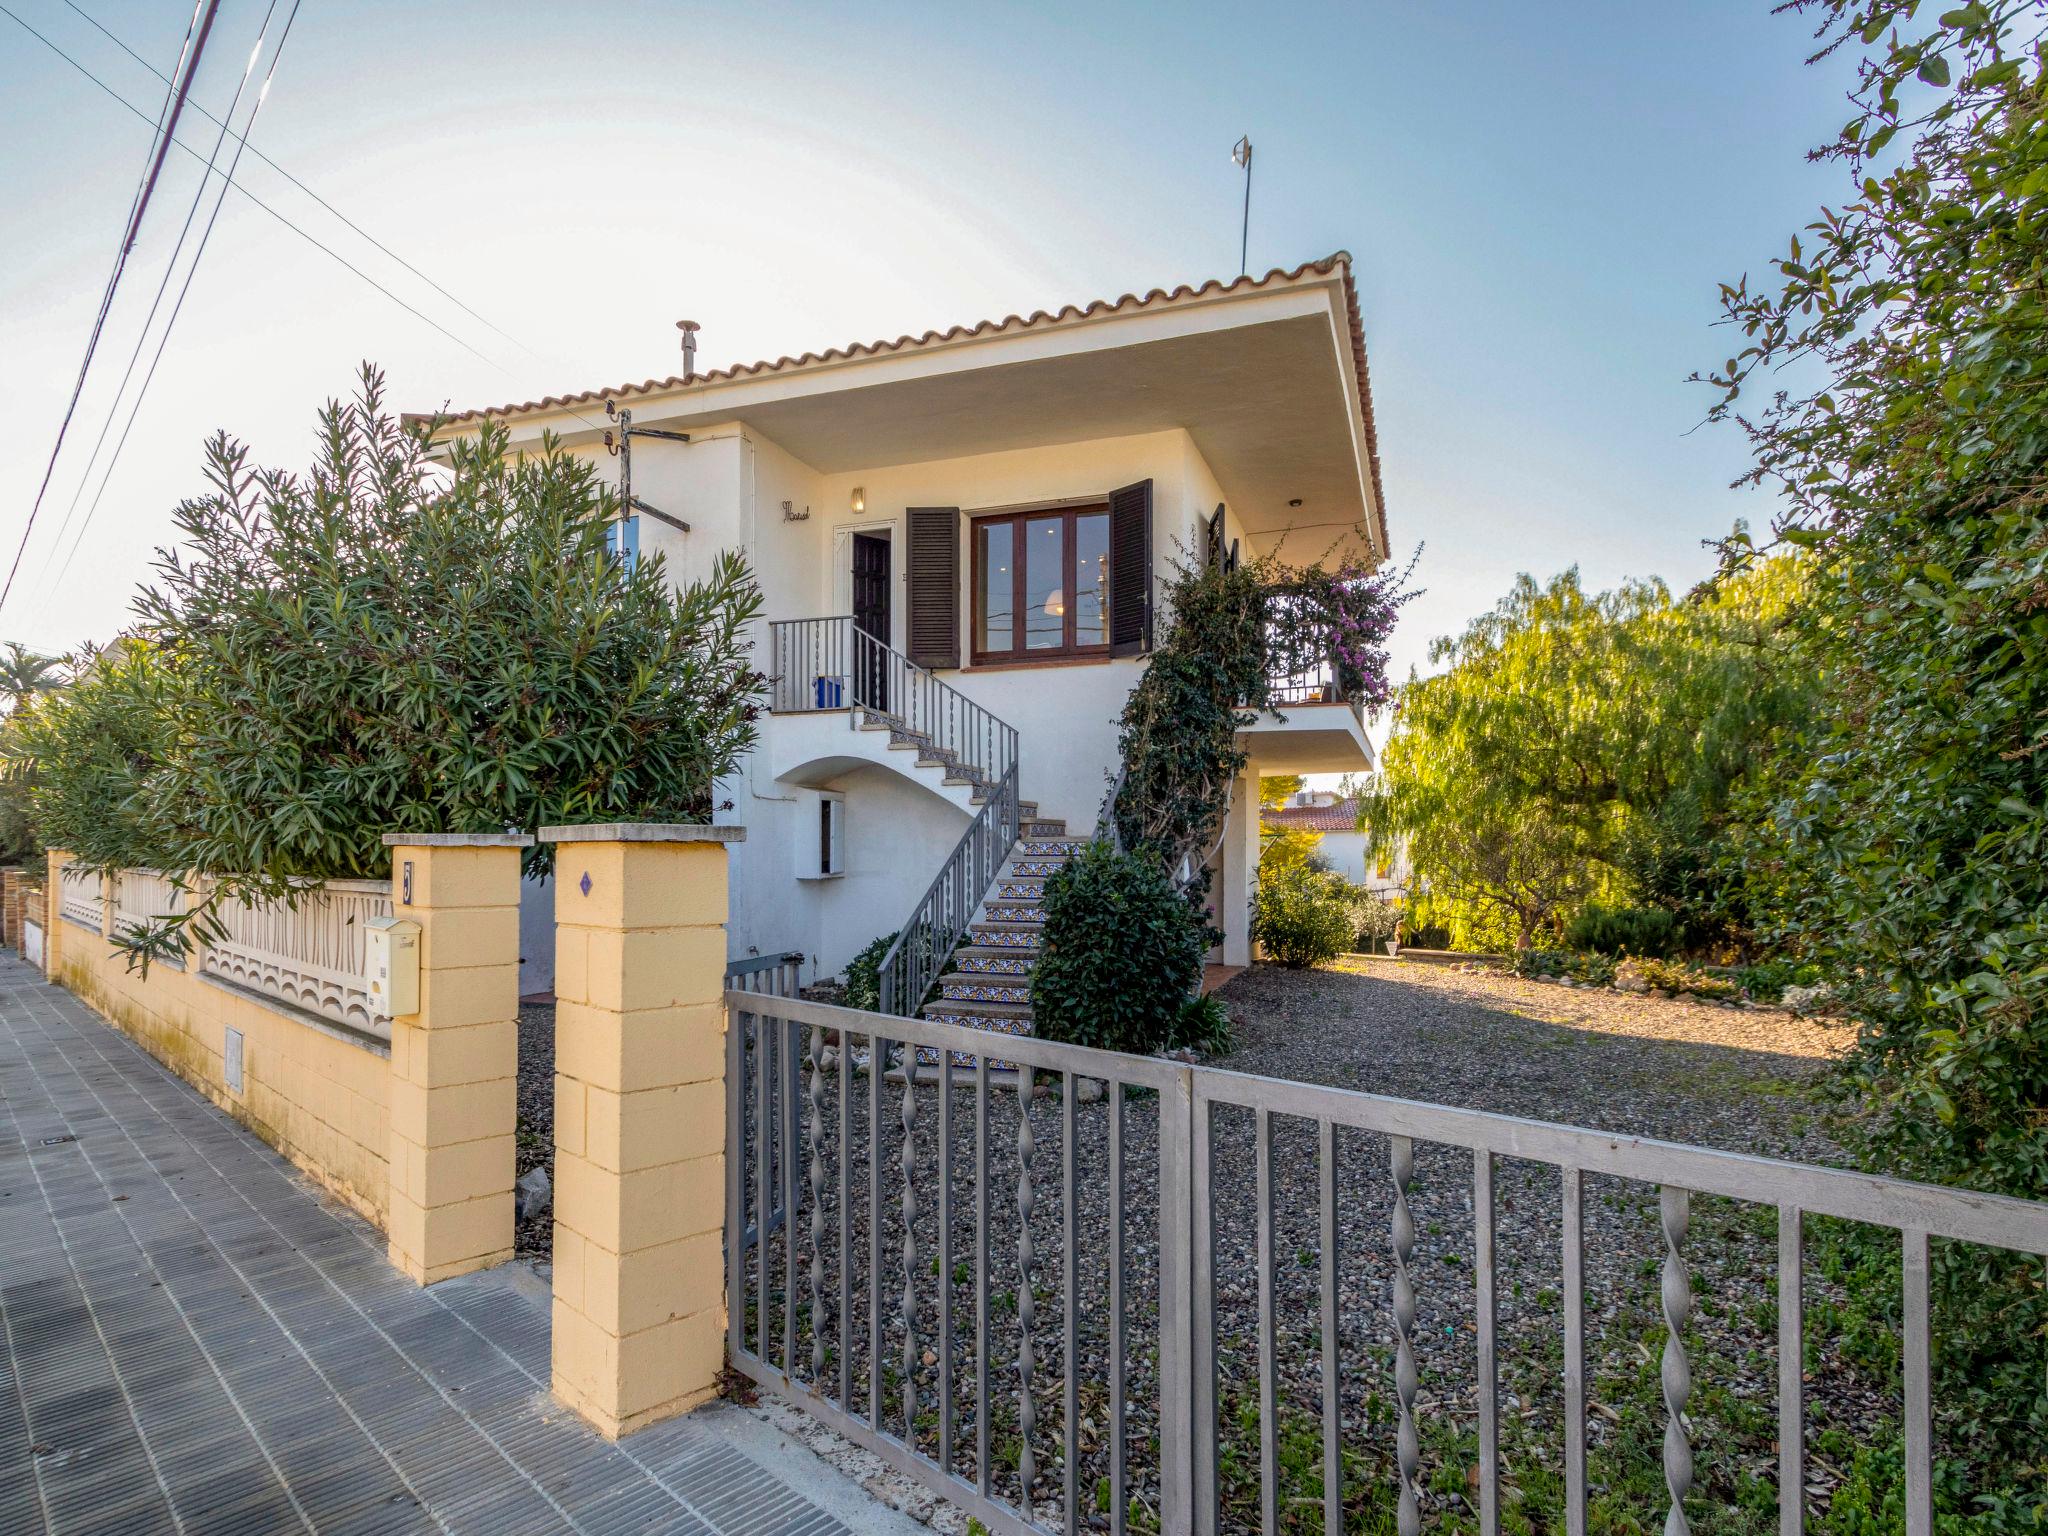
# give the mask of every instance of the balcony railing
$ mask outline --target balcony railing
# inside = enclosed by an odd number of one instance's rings
[[[877,638],[859,629],[848,616],[778,621],[770,624],[770,693],[773,709],[783,714],[848,710],[852,726],[882,721],[928,748],[933,755],[961,770],[984,793],[991,791],[1017,763],[1017,731],[973,700]]]
[[[1286,622],[1285,607],[1296,600],[1289,593],[1276,591],[1269,596],[1268,649],[1268,704],[1280,710],[1290,706],[1345,704],[1363,721],[1362,696],[1359,689],[1348,680],[1327,634],[1304,641],[1299,626]]]

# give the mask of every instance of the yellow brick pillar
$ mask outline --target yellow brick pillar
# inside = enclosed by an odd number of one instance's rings
[[[541,838],[556,842],[556,1056],[553,1386],[556,1395],[611,1438],[695,1407],[713,1395],[723,1361],[724,971],[726,959],[727,845],[745,836],[739,827],[622,824],[542,829]]]
[[[419,923],[419,1012],[393,1019],[390,1065],[387,1246],[392,1263],[424,1285],[507,1261],[513,1248],[521,850],[533,840],[519,834],[386,834],[393,860],[393,915]]]
[[[46,852],[45,914],[44,937],[44,976],[53,982],[60,977],[61,950],[68,935],[63,931],[62,908],[63,892],[62,869],[73,860],[73,855],[67,851],[52,849]]]

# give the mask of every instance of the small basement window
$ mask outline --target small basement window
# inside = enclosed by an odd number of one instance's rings
[[[837,878],[845,873],[844,794],[836,791],[804,790],[799,792],[798,879],[809,880]]]

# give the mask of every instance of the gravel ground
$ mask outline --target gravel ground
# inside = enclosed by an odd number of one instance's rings
[[[553,1178],[554,1004],[521,1002],[518,1024],[518,1078],[515,1143],[517,1177],[524,1178],[533,1167],[545,1167]],[[544,1260],[552,1257],[552,1209],[549,1205],[515,1226],[515,1254]]]
[[[1076,1359],[1065,1359],[1063,1104],[1043,1091],[1031,1102],[1032,1274],[1026,1285],[1019,1260],[1019,1120],[1014,1092],[990,1096],[988,1276],[977,1278],[974,1094],[954,1089],[952,1283],[941,1285],[937,1206],[938,1089],[929,1083],[911,1096],[913,1258],[904,1260],[902,1088],[884,1083],[879,1130],[879,1231],[870,1232],[867,1075],[856,1071],[849,1100],[849,1327],[840,1323],[839,1079],[821,1077],[819,1160],[812,1164],[810,1079],[799,1102],[794,1320],[782,1305],[790,1257],[778,1227],[766,1242],[768,1357],[780,1362],[784,1328],[794,1321],[796,1376],[812,1379],[813,1216],[821,1217],[822,1375],[828,1395],[839,1395],[839,1347],[850,1342],[853,1406],[869,1404],[868,1244],[881,1252],[883,1428],[940,1455],[942,1293],[952,1307],[954,1470],[975,1478],[974,1333],[977,1300],[989,1301],[991,1481],[998,1498],[1018,1499],[1020,1311],[1032,1297],[1033,1504],[1043,1520],[1062,1518],[1065,1376],[1075,1370],[1079,1451],[1074,1482],[1084,1524],[1105,1527],[1110,1458],[1107,1103],[1076,1103],[1073,1155]],[[1811,1161],[1838,1161],[1799,1093],[1847,1043],[1847,1031],[1782,1013],[1580,989],[1436,967],[1362,962],[1303,974],[1257,967],[1222,992],[1239,1026],[1233,1070]],[[1593,1489],[1620,1519],[1660,1525],[1657,1269],[1664,1255],[1653,1188],[1617,1179],[1587,1178],[1584,1208]],[[1759,1448],[1753,1420],[1769,1414],[1775,1377],[1771,1291],[1775,1227],[1725,1202],[1696,1200],[1686,1256],[1698,1305],[1691,1330],[1699,1528],[1750,1529],[1734,1516],[1739,1483],[1769,1471],[1768,1433]],[[1411,1191],[1425,1505],[1437,1515],[1469,1519],[1476,1393],[1471,1153],[1418,1143]],[[1507,1498],[1553,1488],[1561,1468],[1560,1180],[1554,1169],[1503,1158],[1496,1173],[1496,1260]],[[1379,1135],[1337,1132],[1340,1391],[1352,1514],[1372,1525],[1391,1508],[1393,1427],[1389,1143]],[[1283,1525],[1318,1530],[1320,1365],[1316,1126],[1275,1116],[1273,1242]],[[1216,1115],[1212,1197],[1217,1216],[1217,1335],[1225,1526],[1257,1527],[1256,1125],[1250,1112],[1223,1106]],[[1138,1525],[1156,1512],[1157,1107],[1150,1095],[1125,1096],[1128,1495]],[[1862,1426],[1885,1410],[1856,1375],[1825,1361],[1813,1374],[1814,1422]],[[894,1477],[798,1415],[789,1426],[886,1493]],[[902,1307],[907,1268],[914,1301],[907,1412]],[[748,1326],[761,1325],[758,1254],[749,1258]],[[959,1528],[958,1512],[941,1506],[934,1523]],[[1825,1285],[1808,1275],[1809,1306]]]

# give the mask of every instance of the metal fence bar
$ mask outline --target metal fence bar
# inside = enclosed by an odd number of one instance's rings
[[[1107,1089],[1108,1114],[1109,1292],[1109,1379],[1111,1448],[1110,1467],[1111,1508],[1109,1513],[1112,1536],[1125,1536],[1128,1498],[1127,1479],[1127,1408],[1126,1399],[1124,1094],[1121,1086],[1113,1083]]]
[[[882,1078],[887,1065],[888,1043],[871,1032],[869,1037],[868,1086],[868,1216],[869,1238],[868,1272],[869,1422],[878,1434],[883,1428],[883,1378],[884,1338],[882,1316],[882,1201],[881,1178],[882,1142]]]
[[[1258,1362],[1260,1490],[1261,1529],[1268,1536],[1274,1536],[1278,1528],[1278,1476],[1277,1361],[1274,1308],[1274,1261],[1272,1165],[1273,1126],[1268,1110],[1256,1111],[1255,1144],[1255,1188],[1258,1319]]]
[[[1567,1536],[1586,1536],[1586,1429],[1584,1339],[1583,1190],[1580,1170],[1569,1167],[1562,1170],[1562,1260],[1564,1296],[1564,1356],[1563,1367],[1565,1404],[1564,1445]]]
[[[796,1215],[798,1209],[797,1176],[800,1154],[798,1119],[802,1064],[801,1025],[791,1021],[783,1026],[778,1040],[785,1060],[777,1086],[782,1101],[780,1118],[782,1145],[780,1170],[782,1178],[784,1271],[783,1304],[783,1360],[785,1375],[795,1378],[797,1367],[796,1323],[798,1287]]]
[[[1665,1527],[1666,1536],[1687,1536],[1690,1529],[1683,1502],[1693,1480],[1693,1458],[1683,1416],[1691,1391],[1691,1374],[1684,1343],[1684,1329],[1691,1316],[1691,1285],[1682,1250],[1689,1228],[1689,1193],[1683,1189],[1662,1185],[1659,1196],[1661,1227],[1666,1249],[1661,1278],[1661,1301],[1667,1331],[1660,1374],[1666,1417],[1663,1456],[1665,1478],[1671,1503]]]
[[[811,1205],[810,1233],[811,1331],[811,1381],[820,1392],[825,1391],[825,1341],[827,1336],[824,1279],[825,1264],[824,1115],[825,1098],[823,1080],[824,1030],[814,1023],[810,1031],[809,1134],[810,1145],[809,1174]]]
[[[1797,1204],[1779,1206],[1778,1334],[1779,1362],[1779,1476],[1780,1536],[1803,1536],[1804,1511],[1803,1264],[1803,1216]]]
[[[1417,1299],[1411,1267],[1414,1245],[1414,1225],[1407,1198],[1412,1182],[1414,1161],[1412,1141],[1406,1137],[1391,1138],[1390,1161],[1394,1193],[1390,1237],[1394,1256],[1393,1305],[1396,1336],[1397,1458],[1399,1489],[1396,1526],[1401,1536],[1415,1536],[1420,1527],[1418,1475],[1421,1451],[1415,1417],[1418,1376],[1414,1345]]]
[[[768,1239],[772,1206],[771,1179],[773,1152],[770,1112],[770,1093],[772,1078],[773,1033],[768,1015],[756,1015],[756,1035],[754,1140],[756,1169],[755,1246],[757,1292],[755,1352],[765,1363],[769,1357],[770,1288],[768,1264]]]
[[[916,1375],[919,1359],[916,1337],[916,1278],[917,1268],[915,1162],[915,1091],[918,1073],[915,1047],[906,1044],[902,1051],[903,1089],[900,1104],[901,1146],[899,1155],[903,1277],[901,1310],[904,1334],[902,1353],[903,1380],[902,1395],[905,1441],[915,1446],[917,1436],[917,1396]]]
[[[938,1216],[939,1452],[940,1464],[951,1472],[954,1462],[955,1395],[954,1384],[954,1214],[953,1209],[954,1155],[953,1098],[950,1057],[942,1054],[937,1065],[938,1101]]]
[[[1476,1291],[1476,1366],[1478,1377],[1478,1410],[1481,1536],[1496,1536],[1499,1524],[1498,1371],[1496,1352],[1496,1313],[1494,1171],[1494,1154],[1482,1150],[1474,1154],[1474,1260]]]
[[[838,1235],[838,1404],[850,1413],[853,1407],[853,1351],[851,1210],[852,1206],[850,1129],[851,1123],[851,1083],[854,1067],[851,1033],[842,1028],[838,1033],[837,1083],[837,1123],[840,1135],[837,1157]]]
[[[1341,1444],[1342,1432],[1341,1364],[1338,1307],[1339,1275],[1337,1203],[1338,1157],[1334,1123],[1325,1118],[1318,1122],[1320,1248],[1323,1494],[1324,1498],[1324,1530],[1334,1536],[1343,1531]]]
[[[1062,1079],[1062,1222],[1064,1319],[1062,1369],[1063,1383],[1063,1488],[1066,1528],[1070,1536],[1078,1536],[1080,1515],[1078,1502],[1079,1424],[1078,1315],[1078,1249],[1075,1216],[1077,1197],[1075,1142],[1077,1124],[1075,1075],[1069,1070]]]
[[[976,1124],[975,1197],[976,1202],[975,1311],[976,1408],[975,1413],[977,1488],[985,1499],[991,1491],[990,1445],[989,1296],[992,1279],[990,1264],[989,1109],[989,1064],[986,1056],[975,1057],[975,1110]]]
[[[1929,1237],[1925,1231],[1908,1228],[1901,1232],[1903,1266],[1904,1396],[1906,1463],[1906,1536],[1930,1536],[1932,1525],[1932,1428],[1930,1376]]]
[[[1158,1309],[1161,1526],[1167,1536],[1187,1536],[1198,1524],[1196,1457],[1199,1419],[1195,1409],[1194,1375],[1202,1327],[1210,1318],[1201,1308],[1206,1273],[1198,1277],[1194,1269],[1197,1165],[1194,1080],[1191,1070],[1182,1066],[1158,1095],[1159,1188],[1158,1193],[1159,1275],[1162,1296],[1193,1297],[1193,1304]]]
[[[1019,1476],[1027,1504],[1036,1473],[1033,1437],[1037,1426],[1033,1386],[1033,1331],[1036,1310],[1033,1286],[1034,1245],[1030,1226],[1035,1204],[1031,1175],[1034,1140],[1029,1111],[1033,1090],[1032,1069],[1027,1065],[1018,1066],[1018,1126],[1016,1146],[1019,1169],[1016,1203],[1020,1223],[1016,1247],[1019,1272],[1017,1307],[1019,1333],[1017,1360],[1020,1435]]]
[[[1186,1239],[1191,1258],[1192,1338],[1189,1360],[1192,1469],[1192,1528],[1196,1536],[1215,1536],[1220,1518],[1216,1461],[1217,1421],[1215,1312],[1216,1308],[1213,1185],[1213,1120],[1209,1103],[1197,1093],[1192,1105],[1187,1137],[1192,1149],[1192,1216]]]

